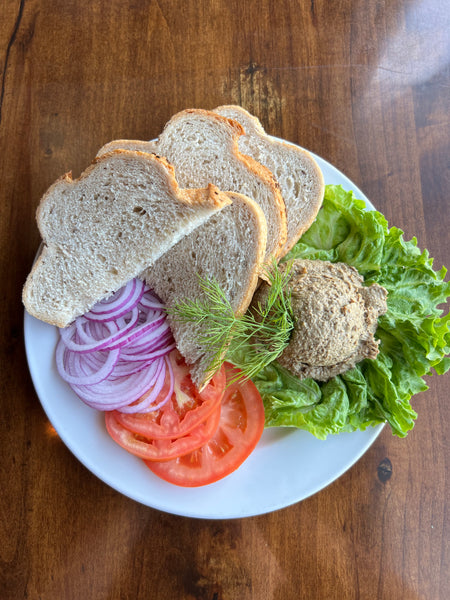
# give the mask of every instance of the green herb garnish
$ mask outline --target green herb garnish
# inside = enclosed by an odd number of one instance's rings
[[[211,357],[207,370],[208,374],[215,372],[225,360],[229,360],[241,370],[246,378],[251,378],[278,357],[288,344],[294,324],[290,293],[287,286],[290,276],[290,267],[282,271],[275,264],[265,272],[270,286],[267,300],[263,305],[259,303],[252,306],[243,316],[236,316],[229,301],[217,281],[213,279],[199,277],[200,284],[204,297],[196,300],[181,300],[169,311],[175,320],[185,323],[193,323],[201,327],[202,333],[197,341],[206,355]]]

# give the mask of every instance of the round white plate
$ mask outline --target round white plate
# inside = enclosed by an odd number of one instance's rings
[[[128,453],[111,440],[105,429],[103,415],[85,405],[59,376],[55,367],[54,352],[58,337],[57,329],[38,320],[25,313],[24,332],[28,364],[37,394],[50,421],[64,443],[87,468],[104,482],[121,493],[145,505],[166,512],[190,517],[216,519],[240,518],[267,513],[296,503],[317,492],[335,480],[354,464],[372,444],[382,429],[381,425],[363,432],[345,433],[328,437],[325,441],[318,440],[308,433],[300,430],[276,428],[266,430],[254,452],[239,469],[219,482],[199,488],[182,488],[164,482],[151,473],[141,460]],[[368,200],[345,175],[320,157],[315,157],[322,170],[326,184],[341,184],[345,189],[354,191],[356,196],[365,200],[369,208],[374,208]]]

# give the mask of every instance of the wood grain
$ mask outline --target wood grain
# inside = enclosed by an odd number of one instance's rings
[[[173,112],[190,107],[212,108],[223,103],[238,103],[257,114],[268,131],[312,150],[338,167],[358,185],[389,220],[429,249],[437,267],[450,262],[448,182],[449,98],[448,2],[325,0],[296,1],[148,0],[3,0],[0,9],[0,109],[1,393],[0,598],[4,600],[154,599],[217,600],[356,599],[444,600],[450,587],[449,376],[429,379],[430,389],[414,401],[419,417],[415,428],[404,441],[394,438],[387,429],[353,468],[323,491],[296,505],[268,515],[233,521],[194,520],[161,513],[136,503],[104,485],[74,458],[52,429],[38,401],[29,376],[23,343],[21,289],[40,240],[33,216],[42,193],[58,177],[71,169],[76,176],[87,166],[103,143],[115,138],[153,139]]]

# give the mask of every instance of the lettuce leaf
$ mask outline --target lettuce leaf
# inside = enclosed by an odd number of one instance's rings
[[[380,351],[376,360],[364,360],[351,370],[324,383],[309,379],[299,380],[275,362],[262,369],[253,380],[263,397],[266,415],[266,426],[293,426],[307,430],[320,439],[324,439],[330,434],[365,428],[387,421],[395,435],[403,437],[412,429],[417,415],[410,403],[412,396],[428,388],[422,376],[443,373],[450,369],[450,314],[443,315],[443,305],[450,294],[450,282],[445,282],[446,269],[433,270],[433,261],[426,250],[422,251],[418,248],[416,239],[405,241],[401,230],[395,227],[389,228],[385,217],[379,212],[366,210],[365,203],[339,186],[327,185],[325,193],[324,203],[315,222],[284,259],[305,258],[344,262],[356,267],[365,280],[365,284],[378,283],[388,290],[388,312],[379,319],[376,337],[380,339]]]

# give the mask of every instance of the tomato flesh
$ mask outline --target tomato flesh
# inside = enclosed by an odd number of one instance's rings
[[[151,439],[173,439],[186,435],[206,421],[209,417],[220,404],[225,388],[226,378],[224,366],[220,369],[202,391],[198,392],[189,375],[189,369],[178,351],[173,351],[170,356],[171,363],[174,371],[175,389],[171,399],[160,409],[154,412],[129,414],[114,411],[115,420],[130,431]],[[164,388],[160,395],[162,399],[166,393]],[[154,402],[158,404],[158,399]]]
[[[167,461],[193,451],[200,447],[209,439],[213,436],[218,426],[220,419],[221,406],[219,404],[208,417],[205,422],[200,424],[186,435],[172,439],[154,439],[148,438],[138,433],[130,431],[124,427],[116,418],[115,412],[105,412],[105,420],[107,431],[114,441],[132,454],[148,461]]]
[[[165,462],[144,461],[151,471],[164,480],[177,485],[187,487],[194,487],[209,484],[219,480],[233,472],[246,460],[257,444],[262,434],[264,427],[264,409],[262,399],[255,385],[250,380],[244,381],[242,379],[230,384],[226,388],[221,403],[221,410],[219,423],[214,435],[198,449]],[[235,379],[240,372],[230,364],[226,364],[227,380]]]

